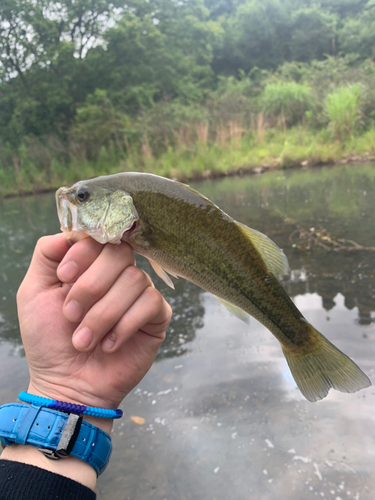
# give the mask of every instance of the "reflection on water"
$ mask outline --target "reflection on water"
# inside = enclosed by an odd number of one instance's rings
[[[145,259],[137,258],[138,264],[148,272],[174,309],[174,316],[167,338],[151,371],[123,404],[124,418],[115,424],[114,437],[116,443],[111,467],[99,481],[98,498],[112,500],[142,499],[150,498],[159,500],[214,499],[310,500],[314,498],[372,500],[375,486],[374,388],[351,395],[332,392],[324,401],[314,404],[305,401],[296,388],[276,340],[262,325],[252,319],[250,328],[232,316],[210,295],[184,280],[175,280],[176,291],[172,290],[156,277]],[[269,235],[287,253],[292,273],[283,279],[283,285],[309,321],[358,363],[371,378],[374,374],[375,336],[375,253],[366,251],[334,253],[318,249],[303,254],[293,247],[289,237],[297,228],[323,227],[334,236],[353,240],[365,246],[374,246],[373,215],[375,211],[375,168],[369,165],[271,173],[243,178],[229,178],[193,185],[234,218]],[[35,242],[41,235],[56,232],[58,227],[53,194],[0,202],[0,402],[14,400],[16,392],[25,388],[27,381],[26,361],[16,354],[21,352],[14,299],[17,288],[27,268]],[[135,425],[130,416],[142,416],[146,425]]]
[[[20,344],[16,314],[15,295],[29,264],[34,246],[38,238],[42,235],[56,233],[59,229],[59,225],[56,219],[53,195],[49,194],[35,197],[18,198],[0,201],[0,339],[4,339],[16,346]]]

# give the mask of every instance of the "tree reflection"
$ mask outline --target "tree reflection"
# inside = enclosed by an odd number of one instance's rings
[[[375,256],[373,252],[327,253],[321,250],[313,250],[308,258],[294,255],[290,259],[293,266],[302,265],[305,277],[303,281],[284,280],[284,285],[287,291],[292,297],[298,295],[306,293],[316,293],[322,297],[322,307],[329,312],[335,305],[335,298],[339,292],[344,296],[344,305],[348,309],[358,308],[358,317],[356,322],[361,325],[369,325],[372,321],[371,312],[375,311],[375,284],[372,270],[375,264]]]

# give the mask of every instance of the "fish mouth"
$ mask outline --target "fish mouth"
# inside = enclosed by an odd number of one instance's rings
[[[68,200],[67,193],[68,188],[62,187],[56,193],[56,201],[58,216],[60,223],[60,229],[65,235],[68,241],[74,242],[82,238],[81,232],[77,226],[77,207]]]

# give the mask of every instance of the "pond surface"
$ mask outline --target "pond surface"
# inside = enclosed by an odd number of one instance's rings
[[[203,500],[307,500],[319,498],[338,500],[372,500],[375,492],[375,389],[371,387],[352,395],[332,391],[322,402],[310,403],[303,398],[292,379],[278,343],[264,327],[252,319],[249,327],[230,314],[209,294],[183,280],[175,281],[176,291],[171,290],[157,278],[144,259],[137,258],[138,265],[147,270],[174,310],[172,323],[157,360],[144,380],[123,402],[124,418],[114,424],[114,450],[110,467],[98,481],[98,500]],[[375,211],[375,165],[360,165],[309,170],[272,172],[257,176],[227,178],[193,185],[236,219],[265,233],[283,248],[289,259],[291,274],[283,279],[283,284],[307,319],[341,349],[356,361],[374,382],[375,336],[375,251],[331,252],[319,246],[304,252],[295,247],[299,230],[318,230],[333,238],[351,240],[365,247],[375,247],[374,217]],[[28,373],[17,325],[15,294],[29,263],[34,245],[39,237],[59,231],[53,194],[10,199],[0,203],[0,404],[14,401],[18,392],[27,388]],[[143,417],[144,425],[136,424],[130,417]]]

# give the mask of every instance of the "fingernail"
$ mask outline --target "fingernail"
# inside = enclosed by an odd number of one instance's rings
[[[83,309],[75,300],[71,301],[65,306],[64,311],[64,315],[68,321],[74,322],[78,322],[81,318],[83,314]]]
[[[102,349],[106,351],[107,351],[111,350],[116,342],[116,336],[114,332],[110,332],[104,339],[102,343]]]
[[[74,334],[73,339],[73,345],[74,345],[76,349],[80,350],[85,349],[89,347],[93,339],[93,335],[90,329],[86,327],[83,327],[80,329]]]
[[[71,261],[66,263],[58,270],[58,278],[63,282],[67,282],[67,283],[71,282],[76,278],[79,273],[79,268],[78,266],[75,262]]]

